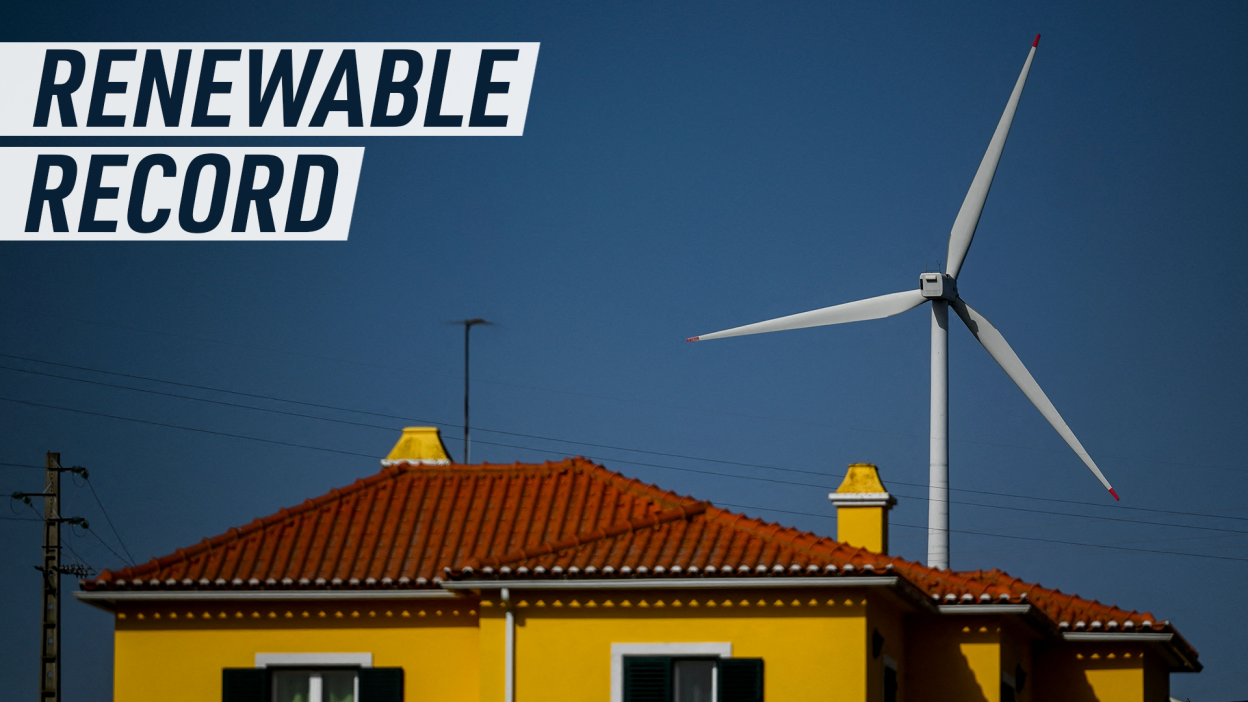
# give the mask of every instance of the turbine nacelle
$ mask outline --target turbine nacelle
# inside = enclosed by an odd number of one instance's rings
[[[941,299],[951,302],[957,299],[956,280],[951,276],[937,272],[933,273],[920,274],[920,285],[919,289],[923,297],[930,300]]]

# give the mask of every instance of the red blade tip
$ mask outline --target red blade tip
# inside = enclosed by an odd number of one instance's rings
[[[1033,43],[1033,48],[1036,48],[1040,39],[1041,34],[1037,34],[1037,35]]]
[[[1120,499],[1118,495],[1114,489],[1109,487],[1109,491],[1116,501],[1120,501]]]
[[[686,342],[694,342],[699,341],[699,337],[694,336],[696,337],[691,337],[686,339]]]

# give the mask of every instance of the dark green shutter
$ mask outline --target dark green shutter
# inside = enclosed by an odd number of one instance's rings
[[[225,668],[222,675],[222,702],[268,702],[268,681],[267,670],[263,668]]]
[[[624,674],[624,682],[623,686],[624,702],[671,702],[673,691],[673,672],[672,659],[667,657],[639,657],[627,656],[623,658]]]
[[[762,702],[764,698],[764,666],[762,658],[727,658],[719,660],[719,681],[718,686],[719,702]]]
[[[883,689],[884,697],[884,702],[897,702],[898,685],[897,672],[895,669],[885,666],[884,671]]]
[[[392,668],[360,668],[359,673],[359,688],[360,698],[358,702],[403,702],[404,696],[404,678],[403,669],[399,667]]]

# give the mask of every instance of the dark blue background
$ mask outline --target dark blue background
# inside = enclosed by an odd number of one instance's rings
[[[836,533],[826,494],[849,461],[875,461],[900,503],[893,513],[893,552],[921,559],[926,524],[928,319],[923,309],[885,321],[687,345],[686,336],[909,287],[944,257],[948,231],[1035,33],[1045,33],[960,289],[1007,337],[1123,496],[1121,505],[1217,515],[1185,516],[1119,509],[970,335],[958,326],[950,335],[953,487],[1091,503],[1095,506],[959,492],[952,510],[954,568],[999,567],[1027,579],[1170,619],[1201,652],[1205,673],[1173,676],[1174,696],[1213,701],[1243,698],[1244,622],[1248,545],[1245,336],[1245,16],[1245,3],[966,5],[961,6],[695,3],[612,4],[152,3],[10,3],[0,10],[0,39],[11,41],[540,41],[541,50],[524,137],[332,140],[367,147],[349,243],[11,243],[0,246],[0,353],[391,414],[448,424],[448,445],[459,456],[462,333],[443,321],[481,315],[501,325],[474,331],[475,405],[475,460],[534,461],[582,452],[625,474],[823,534]],[[0,401],[0,461],[40,465],[46,449],[92,469],[93,483],[135,559],[162,555],[378,470],[376,460]],[[256,404],[383,426],[372,430],[0,370],[0,397],[382,457],[406,422],[252,401]],[[13,695],[33,695],[37,686],[39,526],[3,520],[0,542],[0,677]],[[111,699],[111,618],[72,601],[65,606],[65,699]],[[234,402],[240,398],[0,358],[1,365]],[[492,433],[489,429],[674,454],[824,472],[828,478]],[[67,513],[87,515],[99,537],[121,551],[89,491],[67,482]],[[69,543],[97,569],[121,564],[96,538],[80,533]],[[39,489],[40,470],[0,466],[0,492]],[[671,467],[800,482],[794,485],[677,471]],[[1113,518],[1205,527],[1153,526]]]

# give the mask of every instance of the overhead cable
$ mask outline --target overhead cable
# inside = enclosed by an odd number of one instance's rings
[[[279,402],[449,427],[454,425],[433,420],[335,406],[167,380],[57,363],[0,353],[0,357],[5,357],[123,377]],[[156,395],[300,418],[388,431],[395,431],[393,427],[292,412],[97,381],[0,365],[0,369]],[[838,478],[844,475],[785,467],[709,458],[602,444],[483,428],[478,431],[525,438],[673,458],[739,466],[823,477]],[[1214,514],[1098,503],[962,488],[951,488],[958,492],[1096,507],[1248,522],[1248,518]],[[747,479],[823,488],[830,486],[762,478],[647,464],[613,458],[609,460],[637,465],[729,476]],[[489,445],[554,453],[543,449],[482,441]],[[1016,509],[1011,507],[951,501],[955,503],[1002,509]],[[890,480],[892,484],[924,488],[928,485]],[[1052,512],[1069,516],[1089,516]],[[1047,512],[1017,508],[1022,511]],[[907,496],[922,500],[927,497]]]

